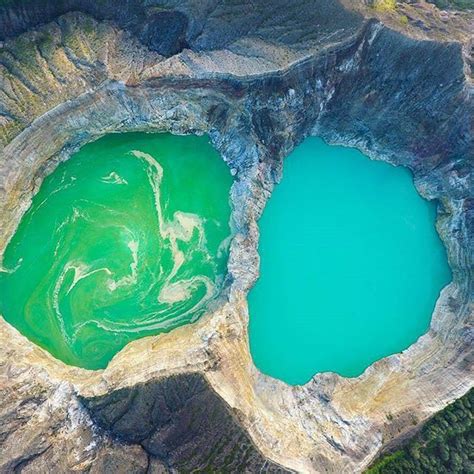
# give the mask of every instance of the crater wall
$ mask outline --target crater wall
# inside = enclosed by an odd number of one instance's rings
[[[339,12],[331,25],[317,7],[296,32],[293,27],[300,17],[285,13],[283,1],[277,30],[262,13],[260,26],[242,30],[246,18],[239,6],[213,5],[208,33],[194,37],[195,46],[166,58],[134,33],[124,32],[118,21],[99,21],[83,13],[69,13],[41,26],[30,11],[12,20],[12,9],[0,12],[0,25],[6,25],[5,14],[19,29],[37,25],[37,29],[5,40],[1,51],[0,118],[2,145],[0,164],[0,246],[2,252],[43,177],[82,145],[108,132],[136,130],[208,134],[236,178],[231,192],[233,237],[226,286],[220,307],[197,322],[164,335],[130,343],[103,371],[88,371],[64,365],[33,345],[2,319],[0,329],[2,452],[1,470],[73,469],[85,472],[110,468],[139,472],[180,471],[180,462],[189,461],[186,469],[203,467],[212,450],[217,469],[227,465],[239,470],[291,470],[303,472],[359,472],[384,449],[415,430],[424,420],[472,387],[473,244],[473,88],[466,71],[462,44],[412,39],[373,20],[366,21],[334,2]],[[318,374],[305,386],[290,386],[257,372],[248,350],[246,294],[258,276],[258,219],[275,184],[281,179],[284,158],[308,135],[320,135],[329,142],[358,147],[371,157],[410,167],[420,194],[439,201],[438,230],[446,246],[454,280],[439,297],[429,332],[407,350],[374,363],[358,378],[346,379],[330,373]],[[186,42],[190,45],[192,26],[201,21],[191,2],[180,9],[188,18]],[[145,421],[142,415],[155,400],[163,409]],[[122,430],[120,418],[138,426],[130,436]],[[185,420],[195,427],[187,440],[181,430]],[[213,29],[215,38],[203,46],[199,44]],[[332,26],[319,35],[318,22]],[[46,49],[40,42],[46,33],[51,37]],[[228,42],[219,44],[219,27]],[[265,2],[257,3],[257,11],[266,11]],[[232,436],[222,440],[223,426]],[[26,42],[30,55],[20,54]],[[224,29],[236,27],[234,36]]]

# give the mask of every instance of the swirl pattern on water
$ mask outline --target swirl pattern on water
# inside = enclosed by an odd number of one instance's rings
[[[0,275],[1,308],[3,316],[28,337],[67,363],[93,369],[104,367],[118,350],[132,339],[166,331],[199,318],[219,292],[226,269],[230,231],[229,226],[230,210],[228,196],[232,180],[226,166],[203,137],[175,137],[168,135],[124,134],[106,137],[86,146],[69,161],[60,165],[44,182],[6,250]]]

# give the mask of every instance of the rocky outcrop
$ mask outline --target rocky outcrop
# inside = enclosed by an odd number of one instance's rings
[[[473,90],[462,44],[411,38],[345,9],[337,2],[302,2],[297,9],[282,3],[255,2],[255,16],[226,4],[182,2],[178,10],[187,17],[186,49],[165,59],[116,19],[110,22],[73,12],[15,38],[6,39],[1,52],[0,119],[3,148],[0,163],[0,246],[3,250],[44,175],[85,143],[109,132],[137,130],[208,134],[236,178],[231,192],[233,236],[226,287],[215,309],[195,323],[163,335],[138,340],[125,347],[103,371],[89,371],[64,365],[28,341],[2,320],[0,326],[0,416],[2,420],[2,470],[102,471],[109,469],[137,472],[185,471],[207,467],[219,470],[294,470],[302,472],[360,472],[380,452],[472,386],[473,245]],[[446,246],[454,281],[442,292],[433,315],[430,331],[404,352],[376,362],[358,378],[346,379],[330,373],[318,374],[305,386],[290,386],[257,372],[248,350],[246,295],[258,276],[258,219],[274,186],[281,178],[284,159],[299,142],[312,133],[330,142],[359,147],[369,156],[410,167],[420,194],[439,201],[438,230]],[[28,12],[14,16],[10,9],[1,17],[26,28],[33,24]],[[192,429],[183,433],[184,419]],[[40,42],[51,35],[46,47]],[[158,32],[150,35],[159,42]]]
[[[154,459],[158,459],[167,469],[188,472],[194,471],[231,472],[288,472],[266,460],[254,447],[248,436],[240,426],[236,417],[225,403],[212,389],[201,374],[191,373],[165,378],[144,384],[118,390],[104,396],[82,400],[98,426],[129,444],[140,445]]]
[[[0,9],[0,39],[14,37],[44,23],[51,22],[66,13],[80,11],[88,14],[98,20],[113,20],[121,29],[125,29],[131,33],[146,46],[164,56],[170,56],[179,52],[187,45],[185,37],[188,26],[188,20],[185,14],[176,10],[167,9],[159,6],[148,8],[142,0],[129,0],[122,3],[118,9],[116,2],[109,0],[97,2],[89,0],[68,0],[57,2],[42,0],[33,3],[21,0]]]
[[[471,0],[420,0],[416,1],[410,0],[363,0],[359,1],[341,0],[345,6],[359,12],[366,17],[372,17],[377,18],[392,29],[399,31],[413,38],[422,39],[430,39],[438,41],[457,41],[464,44],[469,44],[472,40],[472,12],[466,11],[455,3],[467,3]],[[435,3],[452,3],[449,9],[438,8]]]

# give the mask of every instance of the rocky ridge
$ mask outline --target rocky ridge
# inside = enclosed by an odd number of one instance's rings
[[[186,33],[178,28],[173,37],[187,46],[175,55],[161,49],[157,30],[148,40],[116,18],[93,18],[90,11],[36,19],[31,32],[28,15],[5,9],[0,15],[0,32],[10,24],[22,25],[0,48],[0,134],[2,145],[0,164],[0,249],[4,248],[43,177],[82,145],[108,132],[136,130],[208,134],[237,179],[231,189],[233,238],[226,289],[216,310],[194,324],[129,344],[103,371],[88,371],[64,365],[24,338],[2,319],[0,327],[1,432],[2,456],[0,469],[6,472],[47,470],[97,472],[112,468],[124,472],[167,472],[213,469],[241,471],[360,472],[384,448],[414,430],[419,424],[472,386],[473,246],[473,89],[464,53],[467,44],[429,40],[413,39],[332,2],[302,2],[296,10],[281,1],[268,8],[264,2],[254,2],[256,15],[246,15],[245,2],[225,7],[216,2],[189,2],[178,9],[187,19]],[[360,147],[367,155],[411,168],[420,194],[439,201],[438,230],[447,248],[454,281],[443,290],[434,312],[430,331],[404,352],[376,362],[359,378],[346,379],[330,373],[318,374],[305,386],[290,386],[257,372],[248,351],[246,294],[258,276],[258,219],[274,186],[281,178],[283,161],[295,146],[310,134],[323,136],[328,142]],[[172,2],[161,2],[166,11],[174,11]],[[132,433],[123,430],[128,426],[138,426]],[[88,1],[73,4],[85,8]]]

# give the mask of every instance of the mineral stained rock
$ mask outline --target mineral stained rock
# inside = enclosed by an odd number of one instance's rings
[[[233,236],[226,284],[216,309],[192,324],[163,335],[134,341],[117,354],[105,370],[91,371],[67,366],[27,340],[2,319],[0,325],[0,472],[186,472],[194,470],[241,471],[360,472],[383,450],[407,436],[434,413],[472,387],[474,202],[472,177],[474,153],[472,60],[471,55],[472,13],[441,13],[432,5],[403,3],[392,11],[373,10],[365,3],[322,0],[217,2],[213,1],[107,1],[77,0],[25,2],[3,2],[0,9],[0,248],[2,252],[43,177],[82,145],[109,132],[136,130],[208,134],[236,178],[231,191]],[[257,372],[248,351],[246,295],[259,274],[257,220],[282,172],[283,158],[308,135],[320,135],[329,142],[358,147],[371,157],[410,167],[421,195],[439,202],[438,230],[447,249],[454,281],[443,290],[435,308],[430,331],[402,353],[377,361],[358,378],[346,379],[331,373],[318,374],[305,386],[290,386]]]

